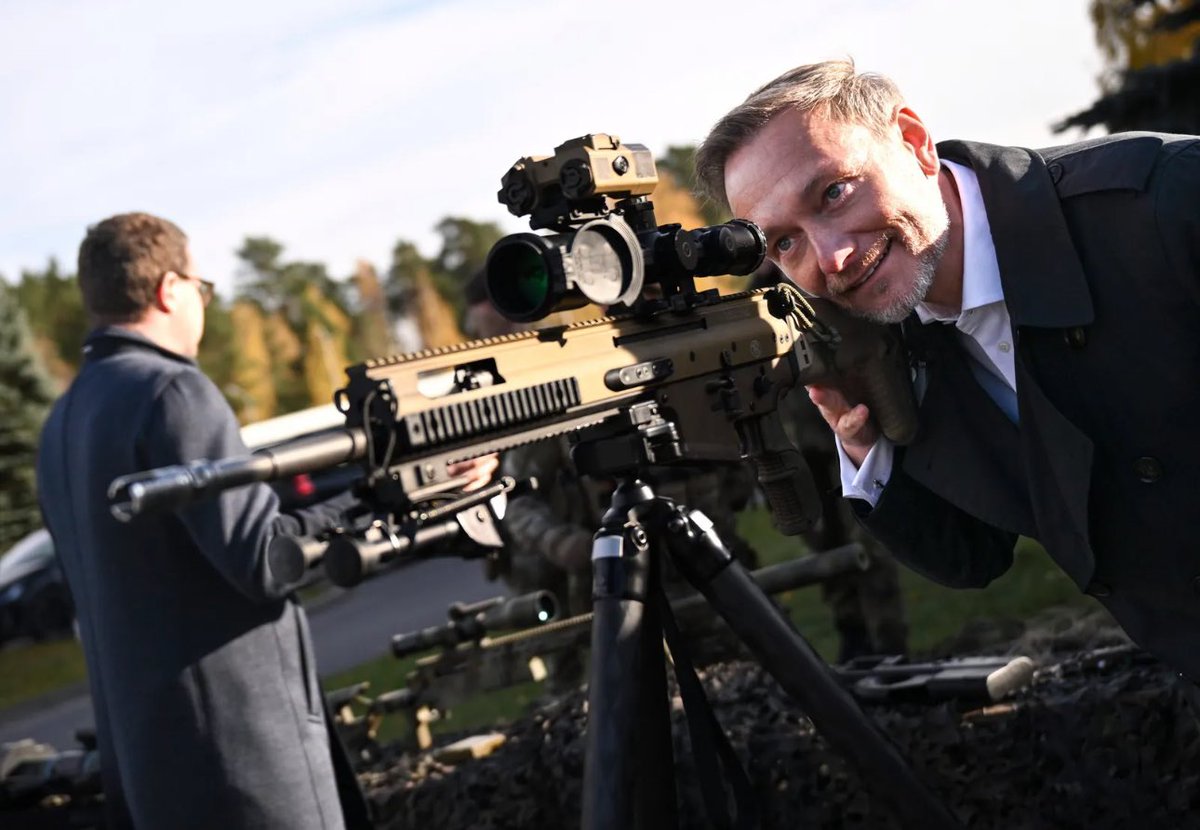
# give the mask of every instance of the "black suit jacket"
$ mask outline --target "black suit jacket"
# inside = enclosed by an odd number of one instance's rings
[[[907,564],[938,581],[962,587],[981,587],[1009,568],[1017,529],[1037,537],[1078,586],[1101,599],[1135,641],[1200,679],[1200,547],[1189,519],[1200,505],[1200,173],[1200,138],[1137,132],[1040,151],[958,142],[939,144],[941,156],[970,166],[979,177],[1017,347],[1017,390],[1020,425],[1012,439],[1013,455],[997,452],[986,397],[971,383],[933,383],[923,402],[918,440],[900,452],[890,482],[864,523]],[[1018,519],[1022,503],[1033,525],[1027,532]]]

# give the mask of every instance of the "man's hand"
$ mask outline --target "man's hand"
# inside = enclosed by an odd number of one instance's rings
[[[452,464],[446,468],[451,477],[467,476],[469,480],[463,489],[467,491],[477,490],[489,483],[499,467],[500,463],[498,454],[493,454]]]
[[[839,439],[847,455],[856,467],[861,467],[866,457],[878,439],[880,433],[865,404],[851,406],[842,392],[834,388],[811,384],[807,389],[810,398]]]

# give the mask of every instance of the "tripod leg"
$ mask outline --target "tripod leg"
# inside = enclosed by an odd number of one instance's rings
[[[944,806],[917,777],[891,741],[875,727],[813,649],[774,606],[741,565],[735,561],[713,529],[713,523],[701,512],[678,507],[663,507],[673,513],[665,518],[665,543],[678,569],[705,597],[755,655],[760,663],[802,707],[820,732],[838,752],[858,765],[866,781],[888,804],[903,826],[911,828],[956,828],[961,827]]]
[[[595,536],[593,551],[593,619],[582,823],[584,830],[611,830],[673,828],[677,826],[672,748],[661,623],[658,608],[647,600],[659,575],[655,555],[639,525],[626,526],[623,515],[613,526],[606,524]]]

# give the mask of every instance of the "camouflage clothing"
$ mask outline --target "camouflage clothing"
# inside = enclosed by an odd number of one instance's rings
[[[603,511],[591,490],[573,470],[565,437],[537,442],[508,451],[501,458],[501,473],[519,479],[537,478],[537,492],[510,499],[503,522],[506,540],[497,571],[514,593],[521,593],[543,589],[551,591],[558,598],[562,615],[571,616],[591,610],[591,576],[590,569],[592,538]]]
[[[499,573],[514,591],[524,592],[543,588],[555,592],[568,614],[583,613],[591,609],[591,539],[609,505],[613,483],[579,476],[570,460],[569,443],[564,436],[510,450],[501,459],[501,473],[520,479],[536,477],[539,483],[538,492],[510,499],[503,524],[508,542]],[[753,491],[753,481],[744,465],[658,468],[646,477],[657,495],[702,511],[712,520],[720,537],[740,561],[749,568],[756,568],[757,556],[749,544],[736,533],[736,512],[745,506]],[[668,592],[682,588],[679,578],[668,568],[665,579]]]
[[[854,542],[861,543],[872,564],[866,572],[845,574],[822,583],[822,596],[833,612],[835,626],[841,639],[839,662],[864,654],[902,654],[907,652],[907,624],[897,566],[891,554],[859,524],[848,501],[841,497],[839,460],[832,432],[802,387],[784,397],[780,406],[785,428],[810,467],[822,504],[822,520],[804,537],[812,551],[822,551]],[[762,288],[787,280],[773,263],[765,261],[753,277],[752,288]]]

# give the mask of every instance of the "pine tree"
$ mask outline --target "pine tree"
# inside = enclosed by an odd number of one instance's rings
[[[1107,71],[1101,80],[1102,94],[1091,106],[1068,117],[1054,127],[1056,131],[1101,126],[1112,132],[1128,130],[1149,130],[1191,134],[1200,133],[1200,9],[1200,0],[1092,0],[1091,13]]]
[[[42,524],[37,502],[35,466],[39,432],[55,394],[53,385],[36,354],[25,316],[12,289],[0,281],[0,550],[5,550],[23,536]]]

